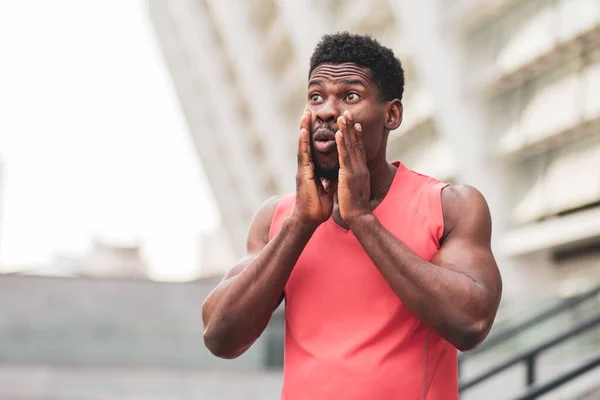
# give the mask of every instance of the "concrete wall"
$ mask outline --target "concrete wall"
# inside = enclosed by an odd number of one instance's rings
[[[220,279],[212,279],[182,284],[141,281],[98,280],[21,276],[0,276],[0,399],[51,399],[147,398],[174,399],[219,398],[251,399],[277,398],[281,386],[280,371],[267,369],[267,332],[246,354],[235,360],[221,360],[211,355],[202,342],[201,304]]]
[[[161,400],[263,400],[278,399],[281,391],[281,373],[264,371],[250,372],[222,372],[133,368],[63,367],[35,365],[25,366],[0,366],[0,399],[5,400]]]

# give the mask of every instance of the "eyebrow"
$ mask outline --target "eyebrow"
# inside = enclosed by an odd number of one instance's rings
[[[361,80],[357,79],[353,80],[345,80],[341,82],[344,85],[360,85],[364,87],[366,87],[365,83]]]
[[[309,87],[315,85],[322,85],[323,81],[320,79],[311,79],[308,84]]]

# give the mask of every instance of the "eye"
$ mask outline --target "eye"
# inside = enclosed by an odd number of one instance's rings
[[[310,101],[314,103],[317,103],[323,100],[323,98],[320,94],[314,93],[310,95]]]
[[[353,92],[348,92],[350,93],[346,94],[345,99],[346,100],[350,102],[354,102],[358,101],[360,97],[357,93]]]

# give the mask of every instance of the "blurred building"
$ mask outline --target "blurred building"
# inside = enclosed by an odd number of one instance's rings
[[[226,231],[222,227],[217,231],[202,235],[200,244],[202,249],[201,254],[201,264],[200,269],[202,277],[221,276],[237,261]]]
[[[115,245],[96,240],[92,245],[90,252],[81,260],[81,274],[90,277],[117,278],[140,279],[147,279],[149,270],[148,265],[142,256],[141,248],[138,244],[124,245]]]
[[[16,266],[12,268],[5,266],[7,270],[19,275],[33,275],[55,277],[70,277],[116,279],[148,279],[149,266],[143,257],[141,247],[136,244],[115,244],[104,242],[100,240],[94,240],[88,252],[82,255],[68,254],[58,254],[47,264],[26,267]]]
[[[221,210],[223,228],[237,256],[243,253],[247,228],[254,212],[268,196],[294,191],[295,157],[298,120],[304,107],[309,55],[322,34],[343,30],[371,34],[396,52],[406,71],[403,125],[389,137],[389,159],[400,159],[411,168],[449,182],[473,184],[483,192],[491,206],[495,225],[494,246],[505,278],[505,301],[517,295],[558,295],[600,277],[600,69],[600,3],[596,0],[429,0],[414,2],[407,0],[292,0],[149,0],[150,12],[193,136]]]

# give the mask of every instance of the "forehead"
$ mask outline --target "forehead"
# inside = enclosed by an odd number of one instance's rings
[[[310,75],[309,82],[312,80],[320,80],[329,81],[335,83],[347,80],[357,80],[364,81],[364,85],[370,85],[372,81],[372,76],[371,71],[367,68],[359,66],[353,63],[331,64],[325,63],[317,66]]]

